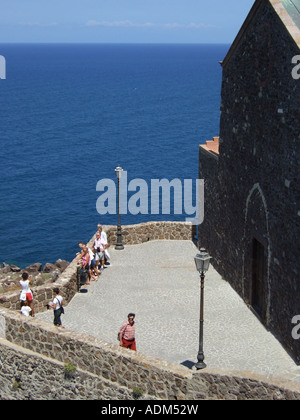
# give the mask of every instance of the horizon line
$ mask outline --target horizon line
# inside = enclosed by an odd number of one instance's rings
[[[19,41],[15,42],[7,41],[9,42],[0,42],[0,45],[19,45],[34,44],[43,45],[45,44],[58,45],[62,44],[67,45],[83,44],[92,45],[231,45],[231,42],[104,42],[82,41],[83,42],[78,41],[66,42],[62,41],[54,42],[49,41],[39,42],[38,41],[26,42]]]

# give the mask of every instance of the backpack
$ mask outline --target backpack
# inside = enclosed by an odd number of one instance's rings
[[[65,312],[63,306],[62,307],[63,297],[61,301],[61,303],[57,297],[56,298],[60,306],[61,314],[64,314]]]

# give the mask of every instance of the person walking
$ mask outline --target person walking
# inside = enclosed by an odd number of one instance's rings
[[[130,313],[129,315],[128,313],[128,321],[123,324],[120,329],[119,334],[120,346],[131,350],[136,351],[135,329],[135,315],[134,313]]]
[[[60,296],[60,293],[59,288],[54,288],[53,291],[55,296],[53,302],[48,304],[50,308],[54,309],[54,325],[59,327],[62,328],[63,328],[61,320],[61,314],[64,313],[63,307],[64,303],[62,296]]]

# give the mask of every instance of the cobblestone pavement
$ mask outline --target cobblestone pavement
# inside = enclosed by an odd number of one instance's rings
[[[143,354],[170,362],[188,366],[197,359],[199,336],[200,278],[195,266],[194,260],[197,250],[193,243],[188,241],[154,241],[139,245],[126,246],[124,251],[110,250],[112,265],[105,269],[99,280],[91,283],[86,294],[78,293],[66,308],[63,317],[63,323],[66,328],[100,338],[108,342],[117,344],[117,334],[120,326],[126,319],[129,312],[136,312],[136,335],[138,351]],[[267,375],[277,375],[300,382],[300,369],[288,355],[271,333],[267,331],[231,287],[214,269],[210,268],[205,280],[205,304],[204,345],[205,361],[208,367],[232,370],[240,370]],[[37,316],[52,323],[54,314],[50,311]]]

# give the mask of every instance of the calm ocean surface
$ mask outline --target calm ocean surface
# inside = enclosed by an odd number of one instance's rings
[[[59,258],[72,260],[77,249],[77,241],[88,241],[96,229],[97,223],[117,224],[117,217],[111,215],[101,216],[96,212],[96,201],[101,193],[96,191],[97,182],[104,178],[115,179],[114,169],[119,163],[128,173],[128,179],[141,178],[150,183],[151,179],[198,179],[198,145],[219,134],[221,71],[219,63],[226,55],[229,45],[43,45],[0,45],[0,54],[6,58],[7,80],[0,80],[1,127],[0,176],[0,262],[13,263],[23,267],[35,262],[54,262]],[[187,215],[153,215],[122,216],[123,225],[155,220],[184,220]]]

